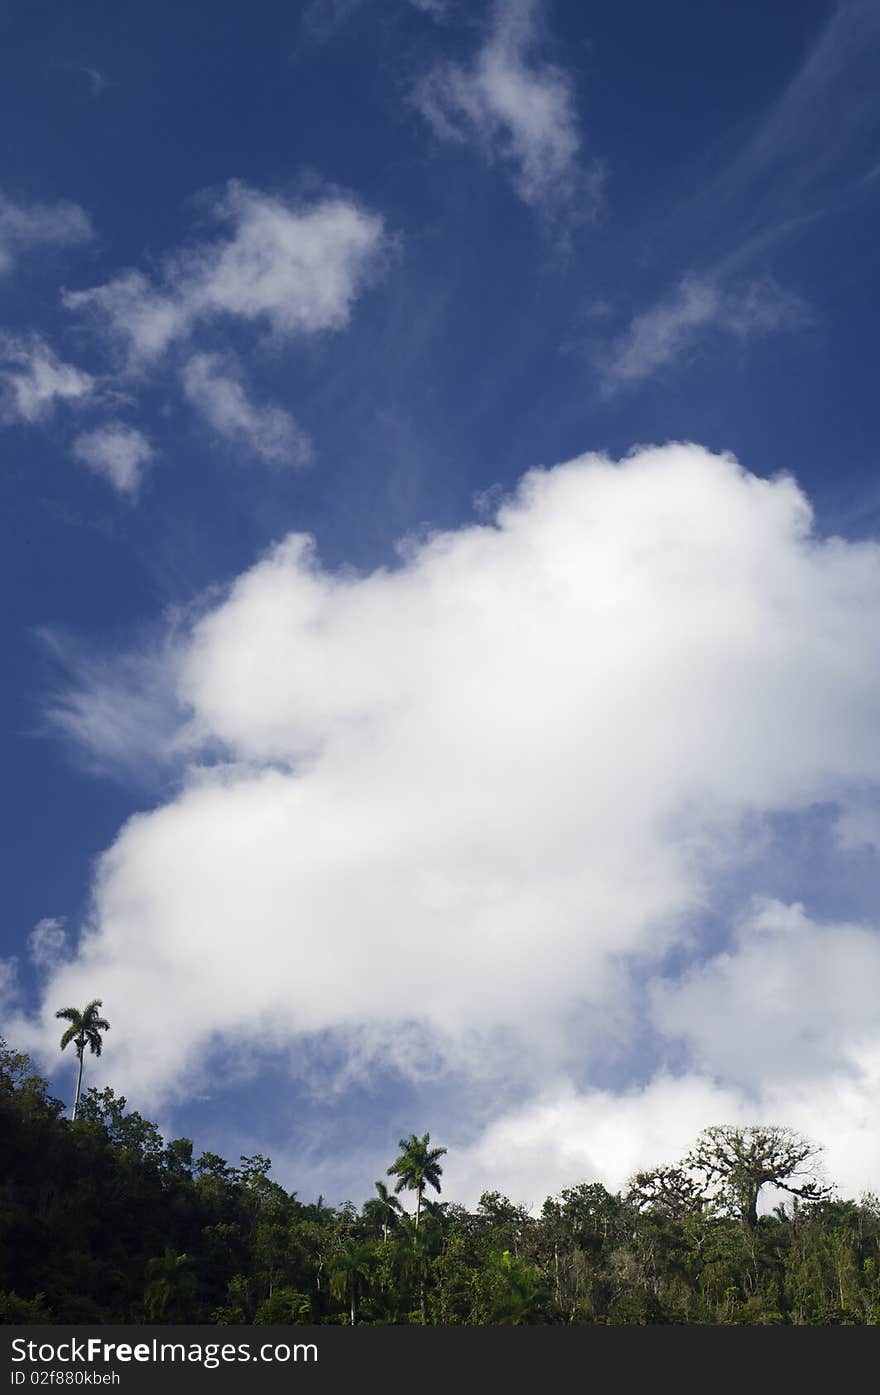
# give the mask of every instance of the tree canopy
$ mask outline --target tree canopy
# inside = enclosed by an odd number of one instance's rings
[[[74,1123],[25,1055],[0,1042],[0,1322],[286,1324],[875,1324],[880,1322],[880,1200],[834,1200],[815,1172],[815,1150],[787,1130],[711,1128],[698,1139],[686,1165],[640,1174],[624,1194],[612,1192],[596,1180],[580,1181],[547,1198],[537,1213],[496,1191],[486,1191],[475,1208],[424,1200],[418,1225],[382,1182],[362,1204],[306,1202],[273,1179],[270,1160],[259,1153],[230,1162],[181,1138],[170,1140],[111,1089],[87,1089]],[[441,1149],[413,1133],[389,1169],[403,1190],[439,1190]],[[772,1184],[784,1188],[789,1199],[769,1214],[752,1214],[753,1187]]]

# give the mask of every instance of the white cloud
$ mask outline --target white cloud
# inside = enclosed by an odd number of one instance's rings
[[[804,321],[805,307],[798,297],[781,289],[770,279],[754,280],[733,288],[723,288],[714,279],[689,276],[683,277],[672,295],[634,317],[627,331],[604,354],[600,365],[606,391],[643,380],[672,363],[692,348],[704,331],[711,330],[732,334],[742,339],[800,325]]]
[[[669,946],[700,957],[693,917],[739,866],[744,898],[767,889],[749,882],[745,827],[768,814],[864,799],[880,785],[880,546],[815,536],[808,503],[791,478],[761,479],[695,445],[643,450],[618,464],[593,455],[529,475],[492,522],[437,534],[408,547],[400,567],[362,577],[325,571],[306,538],[295,535],[269,553],[178,637],[168,677],[189,717],[176,747],[223,753],[227,763],[192,767],[176,798],[128,822],[97,867],[92,918],[76,959],[51,978],[41,1024],[16,1023],[17,1041],[52,1050],[54,1004],[97,996],[133,1029],[107,1044],[113,1083],[146,1103],[188,1089],[219,1041],[232,1051],[254,1037],[279,1050],[327,1032],[358,1064],[387,1059],[424,1082],[449,1068],[461,1072],[459,1135],[474,1137],[466,1081],[502,1081],[497,1100],[545,1092],[507,1115],[522,1125],[522,1196],[572,1179],[571,1170],[609,1177],[680,1152],[706,1123],[776,1119],[828,1140],[829,1120],[854,1152],[832,1176],[859,1179],[875,1161],[880,1049],[862,980],[876,981],[874,930],[810,923],[790,908],[752,911],[726,953],[654,996],[656,1051],[682,1066],[633,1091],[590,1088],[595,1065],[625,1059],[643,1019],[640,981],[656,979]],[[490,1117],[473,1168],[500,1155],[510,1122]],[[814,1043],[798,1015],[803,1004],[821,1016]],[[548,1119],[557,1118],[563,1142],[535,1143]],[[839,952],[841,969],[820,983],[820,966]],[[90,712],[89,684],[80,693],[80,718]],[[736,1051],[736,1022],[751,1041]],[[788,1065],[774,1060],[774,1029]]]
[[[821,1174],[844,1195],[857,1196],[875,1188],[880,1166],[880,1141],[875,1124],[880,1101],[880,1050],[876,1045],[860,1078],[823,1072],[794,1086],[771,1083],[747,1090],[714,1077],[690,1071],[676,1077],[662,1071],[644,1085],[626,1090],[579,1090],[565,1080],[489,1123],[468,1146],[449,1152],[443,1191],[472,1205],[486,1188],[496,1188],[531,1207],[539,1207],[547,1195],[582,1181],[600,1181],[614,1192],[624,1188],[635,1170],[678,1162],[689,1151],[701,1129],[714,1124],[774,1124],[792,1127],[819,1148]],[[768,1211],[782,1197],[769,1188],[761,1208]],[[726,1005],[719,999],[715,1009],[725,1013]]]
[[[715,1122],[739,1123],[744,1107],[741,1095],[698,1075],[673,1076],[662,1074],[648,1084],[619,1092],[607,1090],[578,1091],[569,1081],[562,1081],[491,1122],[471,1145],[450,1153],[444,1180],[447,1193],[472,1205],[485,1189],[497,1189],[531,1209],[538,1208],[547,1196],[583,1181],[597,1181],[617,1192],[639,1168],[672,1164],[683,1157],[702,1129]],[[745,1122],[753,1122],[746,1109]]]
[[[15,957],[0,958],[0,1020],[7,1023],[19,1007],[21,992],[18,974],[18,963]],[[1,1031],[0,1035],[6,1040]]]
[[[875,988],[880,977],[880,934],[875,926],[815,922],[800,905],[757,899],[740,920],[731,945],[689,971],[680,981],[660,981],[653,989],[653,1021],[667,1044],[681,1040],[688,1046],[688,1073],[675,1077],[663,1070],[645,1084],[624,1091],[580,1090],[566,1080],[493,1121],[451,1162],[449,1181],[459,1195],[475,1198],[490,1185],[537,1204],[546,1192],[580,1179],[598,1179],[616,1191],[638,1167],[672,1163],[683,1156],[699,1131],[711,1123],[785,1123],[820,1145],[825,1176],[849,1196],[875,1188],[880,1170],[880,1137],[875,1126],[880,1103],[880,1009]]]
[[[232,226],[230,236],[197,245],[167,260],[158,286],[136,270],[127,271],[108,283],[88,290],[63,293],[67,308],[94,312],[126,348],[134,364],[157,359],[172,341],[186,335],[196,323],[231,316],[261,324],[282,337],[339,329],[347,323],[352,305],[383,244],[383,222],[342,197],[330,197],[300,208],[232,181],[213,211],[217,219]]]
[[[44,971],[56,968],[65,955],[67,948],[67,937],[64,918],[48,917],[39,921],[31,932],[28,942],[31,960],[37,968]]]
[[[880,980],[880,935],[873,929],[856,925],[814,923],[799,904],[789,905],[772,900],[757,903],[740,921],[733,946],[691,971],[681,982],[658,984],[654,994],[654,1019],[666,1036],[684,1038],[694,1064],[707,1073],[744,1084],[763,1078],[780,1084],[815,1079],[817,1075],[860,1076],[864,1051],[876,1055],[880,1049],[880,1008],[875,987]]]
[[[149,360],[161,354],[173,338],[185,331],[189,318],[186,306],[171,293],[158,291],[142,273],[131,269],[105,285],[78,292],[64,291],[62,298],[66,307],[73,310],[85,307],[96,313],[108,326],[113,334],[126,343],[134,360]]]
[[[153,458],[154,452],[147,438],[138,430],[118,421],[111,421],[76,437],[72,448],[74,457],[107,481],[121,494],[135,496],[141,484],[144,466]]]
[[[94,390],[94,380],[90,375],[60,360],[47,342],[37,335],[19,336],[0,334],[0,422],[33,424],[50,416],[57,402],[62,401],[74,403],[88,398]]]
[[[436,67],[419,82],[414,95],[416,104],[441,140],[474,141],[487,159],[499,159],[508,167],[519,198],[548,216],[595,211],[602,183],[597,167],[585,171],[579,160],[581,142],[572,79],[560,66],[535,58],[540,7],[538,0],[503,0],[493,6],[491,29],[470,67],[451,63]]]
[[[19,258],[38,247],[76,245],[92,238],[93,232],[89,217],[83,209],[72,203],[62,202],[52,205],[19,203],[0,193],[0,275],[10,272]]]
[[[184,393],[188,401],[204,418],[215,432],[271,464],[295,466],[307,463],[312,455],[311,442],[286,410],[271,404],[257,405],[250,400],[242,383],[238,365],[217,355],[199,353],[191,357],[185,365],[182,377]]]

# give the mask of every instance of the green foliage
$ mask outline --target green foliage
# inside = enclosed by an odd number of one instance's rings
[[[499,1325],[521,1325],[539,1321],[544,1304],[544,1279],[540,1269],[534,1262],[514,1255],[508,1248],[499,1253],[490,1253],[481,1268],[476,1271],[474,1281],[475,1297],[473,1309],[473,1318],[482,1324]]]
[[[0,1325],[20,1325],[50,1323],[54,1320],[51,1313],[46,1307],[43,1294],[37,1294],[31,1299],[22,1299],[14,1292],[0,1291]]]
[[[148,1321],[162,1323],[190,1321],[195,1304],[196,1286],[193,1262],[187,1254],[179,1254],[171,1247],[166,1247],[163,1255],[149,1260],[146,1265],[146,1288],[144,1298],[145,1313]]]
[[[623,1197],[589,1181],[562,1190],[535,1215],[494,1190],[485,1193],[474,1211],[423,1195],[440,1187],[442,1149],[431,1148],[429,1134],[405,1138],[388,1174],[417,1196],[413,1215],[381,1181],[363,1207],[303,1203],[272,1179],[270,1159],[258,1154],[231,1164],[215,1153],[194,1154],[191,1139],[163,1140],[157,1128],[110,1089],[86,1091],[73,1124],[25,1055],[0,1043],[0,1323],[407,1324],[660,1324],[793,1325],[880,1323],[880,1202],[870,1194],[859,1202],[834,1200],[807,1175],[803,1141],[780,1130],[714,1130],[702,1135],[703,1161],[721,1169],[714,1178],[683,1166],[640,1174]],[[755,1215],[756,1180],[773,1167],[792,1195],[771,1217]]]
[[[61,1008],[55,1013],[56,1018],[66,1020],[70,1024],[61,1037],[60,1046],[62,1051],[72,1042],[76,1044],[77,1054],[81,1057],[87,1045],[93,1054],[100,1056],[102,1048],[102,1034],[110,1029],[110,1024],[98,1014],[98,1010],[103,1004],[99,998],[90,1002],[82,1012],[72,1007]]]

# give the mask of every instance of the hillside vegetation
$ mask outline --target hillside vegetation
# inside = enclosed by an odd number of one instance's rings
[[[0,1318],[3,1322],[285,1324],[868,1324],[880,1320],[880,1202],[874,1197],[840,1201],[810,1178],[811,1151],[786,1130],[707,1130],[684,1165],[639,1175],[623,1195],[587,1180],[548,1199],[536,1217],[496,1192],[486,1192],[475,1211],[439,1198],[444,1149],[432,1146],[429,1134],[402,1139],[386,1175],[363,1205],[306,1203],[271,1179],[268,1157],[241,1157],[234,1166],[212,1152],[196,1157],[190,1139],[164,1140],[156,1128],[109,1089],[84,1092],[74,1124],[25,1056],[0,1042]],[[782,1182],[794,1194],[771,1215],[757,1216],[754,1205],[769,1152]]]

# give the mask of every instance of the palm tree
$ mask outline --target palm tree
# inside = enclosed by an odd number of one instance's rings
[[[429,1204],[426,1200],[426,1222],[418,1229],[418,1218],[405,1213],[400,1224],[401,1243],[397,1248],[396,1260],[401,1276],[407,1280],[417,1278],[420,1315],[422,1326],[427,1324],[426,1291],[426,1274],[438,1237],[436,1230],[427,1222],[432,1219],[427,1211]]]
[[[399,1140],[401,1154],[387,1170],[387,1174],[399,1177],[394,1191],[398,1194],[404,1188],[416,1191],[417,1203],[413,1233],[413,1257],[417,1265],[419,1280],[419,1299],[422,1325],[426,1325],[425,1266],[427,1253],[419,1232],[419,1225],[425,1186],[430,1185],[439,1193],[441,1189],[440,1178],[442,1170],[438,1160],[447,1152],[445,1148],[429,1148],[430,1135],[427,1131],[421,1139],[413,1133],[408,1138]]]
[[[61,1037],[60,1045],[62,1052],[71,1041],[75,1043],[79,1064],[75,1098],[71,1119],[76,1119],[80,1096],[85,1046],[89,1046],[91,1053],[100,1056],[102,1048],[102,1040],[101,1033],[109,1030],[111,1024],[98,1015],[98,1010],[102,1005],[102,1000],[92,1000],[82,1012],[72,1007],[62,1008],[55,1013],[56,1017],[68,1021],[70,1025]]]
[[[373,1250],[369,1245],[349,1235],[343,1241],[331,1262],[330,1288],[333,1295],[343,1300],[347,1297],[349,1304],[349,1325],[354,1326],[357,1320],[357,1301],[363,1285],[368,1285],[374,1262]]]
[[[425,1186],[430,1185],[439,1193],[441,1189],[440,1180],[442,1169],[439,1164],[439,1158],[447,1152],[445,1147],[429,1149],[430,1135],[427,1131],[420,1140],[414,1133],[405,1139],[398,1140],[401,1154],[387,1170],[387,1175],[397,1175],[396,1194],[403,1189],[416,1190],[417,1202],[415,1228],[418,1229]]]
[[[376,1181],[375,1188],[377,1195],[369,1199],[362,1208],[364,1216],[372,1222],[376,1223],[382,1232],[383,1244],[387,1244],[389,1231],[396,1226],[399,1217],[402,1211],[401,1205],[395,1194],[389,1192],[385,1184],[380,1181]]]
[[[180,1319],[181,1314],[187,1314],[196,1288],[192,1259],[185,1253],[180,1254],[171,1247],[166,1247],[163,1256],[152,1258],[147,1262],[145,1273],[147,1283],[144,1300],[144,1306],[149,1321],[159,1323]]]

